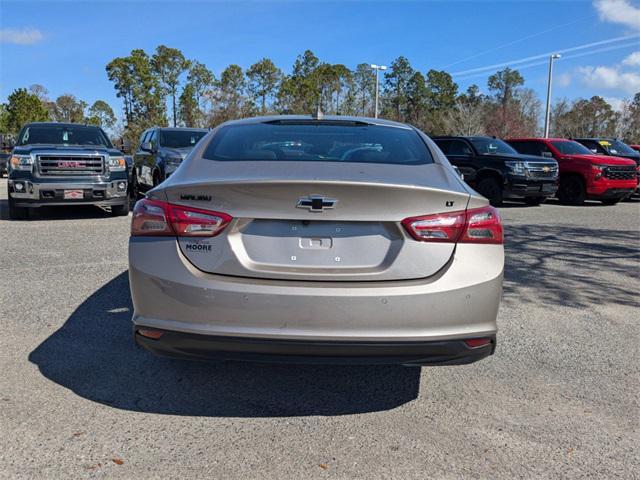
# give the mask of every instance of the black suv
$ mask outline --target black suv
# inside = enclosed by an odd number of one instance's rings
[[[21,129],[8,164],[8,197],[9,215],[11,219],[27,219],[32,208],[51,205],[88,204],[111,208],[112,215],[127,215],[129,211],[128,176],[126,161],[122,152],[114,148],[104,131],[100,127],[67,123],[29,123]]]
[[[157,127],[146,130],[141,136],[138,149],[135,153],[133,159],[134,166],[132,179],[134,196],[153,188],[172,174],[178,167],[182,161],[208,131],[204,129],[180,128],[164,128]]]
[[[522,198],[529,205],[538,205],[557,191],[558,171],[558,163],[552,158],[540,157],[520,154],[504,141],[491,137],[478,136],[466,137],[441,136],[432,138],[449,160],[453,166],[457,167],[464,176],[464,180],[477,191],[488,199],[493,206],[500,206],[504,198]]]

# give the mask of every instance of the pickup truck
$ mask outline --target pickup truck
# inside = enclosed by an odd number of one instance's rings
[[[437,136],[432,138],[454,167],[460,171],[465,181],[479,193],[486,197],[493,206],[500,206],[504,198],[522,199],[529,205],[538,205],[548,197],[554,195],[557,189],[558,165],[554,159],[521,154],[501,140],[493,137],[475,136],[467,137]]]
[[[8,195],[9,215],[10,219],[28,219],[31,210],[42,206],[65,205],[94,205],[102,207],[109,207],[113,216],[127,215],[129,211],[129,196],[127,163],[122,152],[114,148],[104,131],[100,127],[67,123],[29,123],[22,128],[8,163]]]
[[[561,203],[568,205],[582,205],[586,199],[597,200],[606,205],[614,205],[634,192],[638,184],[636,172],[636,164],[633,160],[610,156],[606,156],[595,154],[583,145],[575,141],[561,138],[520,138],[506,140],[510,145],[521,153],[553,157],[558,161],[560,172],[560,182],[557,196]]]
[[[133,157],[132,191],[135,199],[143,193],[158,185],[171,175],[204,135],[209,131],[205,129],[185,128],[169,128],[153,127],[143,132],[140,138],[139,146]]]

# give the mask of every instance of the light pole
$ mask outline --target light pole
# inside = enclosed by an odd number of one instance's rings
[[[375,101],[374,114],[374,118],[378,118],[378,106],[379,100],[378,102],[379,94],[379,81],[378,77],[380,69],[381,70],[386,70],[387,68],[386,66],[380,65],[371,64],[371,68],[375,70],[376,74],[375,87]]]
[[[546,109],[544,129],[544,138],[548,138],[549,136],[550,119],[551,99],[552,79],[553,61],[562,57],[560,54],[552,54],[549,58],[549,64],[548,79],[547,92]]]

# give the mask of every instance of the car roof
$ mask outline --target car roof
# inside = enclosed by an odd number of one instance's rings
[[[381,126],[400,127],[398,128],[413,129],[410,125],[403,123],[377,118],[353,116],[325,115],[319,117],[314,115],[272,115],[270,116],[259,116],[227,121],[222,125],[244,125],[264,123],[280,121],[314,121],[321,122],[325,121],[330,122],[358,122]]]
[[[524,138],[510,138],[506,140],[507,142],[512,141],[544,141],[542,142],[549,141],[555,141],[570,142],[574,140],[563,138],[550,138],[530,137],[526,137]]]
[[[623,141],[617,138],[613,137],[581,137],[579,138],[574,138],[572,139],[578,141],[582,140],[601,141],[618,141],[622,143],[624,143]]]
[[[204,128],[177,127],[155,127],[153,128],[158,128],[159,130],[166,131],[191,131],[206,132],[209,130]]]
[[[435,139],[433,140],[440,139],[456,139],[477,140],[485,139],[490,140],[502,140],[495,136],[484,135],[464,136],[441,135],[437,136],[431,136],[430,138]]]
[[[83,124],[79,123],[65,122],[29,122],[23,126],[54,126],[75,127],[79,127],[96,128],[101,129],[101,127],[96,125]]]

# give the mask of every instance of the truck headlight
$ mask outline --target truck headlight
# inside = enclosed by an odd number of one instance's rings
[[[120,171],[124,171],[126,168],[126,162],[124,157],[122,156],[110,156],[108,162],[109,170],[115,172]]]
[[[183,160],[179,157],[170,157],[165,160],[165,172],[166,174],[173,173],[179,166],[182,161]]]
[[[14,170],[22,170],[31,171],[33,164],[33,158],[29,155],[12,155],[10,161],[11,168]]]
[[[598,164],[592,164],[592,169],[595,173],[594,178],[595,180],[599,180],[603,176],[605,169],[610,165]]]
[[[525,176],[527,170],[526,167],[525,162],[519,161],[506,161],[505,164],[509,170],[509,174],[510,173],[517,176]]]

